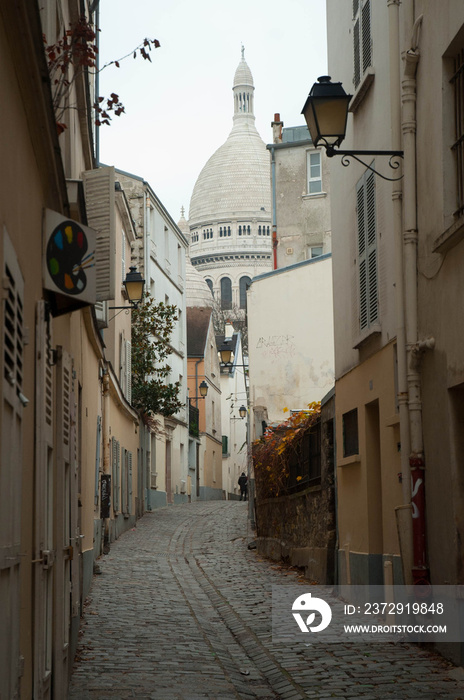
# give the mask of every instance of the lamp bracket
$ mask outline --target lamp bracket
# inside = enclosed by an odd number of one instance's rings
[[[402,176],[394,178],[390,178],[380,173],[358,156],[366,157],[371,156],[389,157],[389,167],[394,170],[398,169],[401,163],[400,158],[402,159],[404,155],[402,151],[390,151],[368,150],[357,151],[339,150],[336,149],[332,146],[326,145],[327,156],[332,157],[340,154],[342,166],[346,167],[350,165],[350,158],[353,158],[364,166],[383,179],[391,182],[400,180],[404,177]]]

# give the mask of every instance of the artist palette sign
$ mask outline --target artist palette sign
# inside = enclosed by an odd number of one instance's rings
[[[96,235],[94,230],[51,210],[46,210],[44,226],[43,279],[45,289],[82,303],[95,304],[96,300],[96,263],[95,259]]]

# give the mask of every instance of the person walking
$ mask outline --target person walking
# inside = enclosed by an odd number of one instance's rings
[[[244,500],[245,501],[247,500],[248,478],[243,471],[242,473],[238,480],[238,483],[240,487],[240,501]]]

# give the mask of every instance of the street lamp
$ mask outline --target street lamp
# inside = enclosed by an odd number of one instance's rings
[[[124,306],[109,307],[110,310],[116,309],[127,310],[130,308],[137,309],[143,298],[145,282],[140,272],[138,272],[136,266],[131,266],[130,271],[126,274],[126,278],[123,282],[130,307]]]
[[[200,384],[198,388],[199,388],[200,396],[189,397],[189,400],[198,399],[203,399],[207,396],[208,390],[208,385],[204,379]]]
[[[345,137],[349,103],[353,96],[347,95],[340,82],[332,83],[330,76],[321,76],[313,85],[304,105],[302,112],[305,118],[314,146],[322,145],[326,148],[327,156],[342,155],[342,165],[347,166],[350,162],[348,158],[352,157],[366,167],[384,179],[390,181],[399,180],[402,176],[398,178],[388,178],[363,161],[359,156],[386,156],[390,157],[389,166],[393,169],[397,169],[400,164],[399,158],[403,158],[403,151],[391,151],[369,150],[353,151],[337,150]]]
[[[239,409],[239,417],[230,417],[230,420],[241,420],[247,416],[247,409],[243,404]]]
[[[221,365],[227,368],[228,367],[233,367],[231,366],[244,368],[247,370],[249,369],[249,365],[243,364],[233,364],[232,357],[233,357],[233,353],[230,340],[225,340],[221,346],[219,350]]]

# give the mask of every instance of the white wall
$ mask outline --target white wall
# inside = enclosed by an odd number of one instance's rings
[[[332,264],[330,256],[322,256],[254,279],[248,293],[248,322],[250,378],[250,395],[252,406],[266,406],[270,423],[284,420],[289,417],[282,409],[304,409],[310,402],[319,400],[333,387],[334,377],[333,312],[332,305]]]

